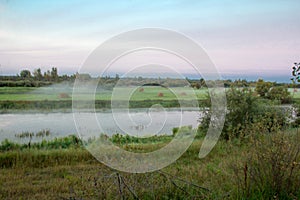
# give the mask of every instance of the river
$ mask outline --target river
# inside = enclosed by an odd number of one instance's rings
[[[85,138],[99,136],[101,132],[110,135],[117,133],[133,135],[140,137],[145,137],[153,135],[168,134],[172,134],[172,128],[180,126],[191,126],[195,128],[198,126],[201,116],[201,112],[193,110],[184,110],[174,109],[154,111],[149,112],[149,110],[141,109],[132,109],[129,113],[122,111],[114,111],[112,114],[111,110],[93,113],[93,112],[76,113],[77,121],[80,120],[80,127],[77,122],[77,128],[81,129],[84,123],[85,130]],[[50,130],[50,135],[46,137],[33,137],[31,141],[40,141],[43,139],[52,139],[56,137],[62,137],[77,133],[76,124],[74,118],[73,113],[50,113],[46,114],[38,113],[18,113],[14,114],[0,114],[0,141],[7,139],[21,143],[28,141],[30,138],[24,138],[16,137],[16,135],[26,132],[31,132],[36,133],[42,130]],[[97,124],[94,123],[96,118]]]

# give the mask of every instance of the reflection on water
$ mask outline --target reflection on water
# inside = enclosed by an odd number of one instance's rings
[[[132,135],[140,137],[144,137],[156,134],[156,135],[163,134],[172,134],[172,130],[174,127],[190,125],[197,127],[200,114],[198,111],[184,111],[176,110],[148,112],[137,109],[128,113],[120,111],[113,114],[110,112],[100,112],[94,113],[84,112],[79,114],[82,121],[85,125],[84,129],[87,134],[83,138],[89,137],[98,136],[102,133],[109,135],[115,134],[116,133]],[[63,137],[72,134],[77,134],[76,127],[73,116],[73,113],[54,113],[42,114],[4,114],[0,115],[0,141],[7,139],[19,142],[25,142],[29,139],[15,137],[15,135],[25,132],[31,132],[36,133],[42,130],[50,130],[50,135],[43,139],[51,139],[57,137]],[[44,137],[34,137],[32,140],[40,141]],[[94,120],[96,115],[98,123],[96,124],[93,123],[93,118]]]

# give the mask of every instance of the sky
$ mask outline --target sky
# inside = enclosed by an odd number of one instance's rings
[[[141,28],[154,27],[173,30],[184,34],[200,44],[212,60],[223,77],[228,78],[243,78],[254,79],[259,77],[276,81],[288,81],[291,73],[291,68],[294,62],[300,62],[300,28],[299,24],[300,14],[300,0],[251,0],[247,1],[225,0],[150,0],[118,0],[114,1],[54,0],[49,1],[41,0],[0,0],[0,75],[15,74],[26,68],[32,70],[38,68],[46,70],[54,66],[58,68],[60,74],[71,74],[77,72],[93,50],[109,38],[123,32]]]

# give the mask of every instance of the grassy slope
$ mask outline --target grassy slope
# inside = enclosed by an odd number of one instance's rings
[[[109,175],[116,172],[97,162],[86,150],[79,148],[80,149],[54,150],[47,151],[41,150],[16,152],[6,153],[6,155],[16,159],[16,165],[12,168],[7,168],[1,169],[0,178],[0,197],[3,199],[17,199],[21,197],[25,199],[55,199],[62,198],[69,199],[72,197],[90,199],[102,198],[105,196],[110,199],[118,198],[118,191],[114,179],[105,178],[104,175]],[[201,160],[196,157],[201,144],[202,140],[196,140],[189,150],[176,162],[163,170],[164,171],[184,179],[211,189],[221,180],[227,180],[220,191],[220,188],[212,193],[201,190],[195,192],[195,194],[203,195],[209,197],[227,192],[230,187],[230,175],[228,170],[222,172],[226,167],[225,163],[232,158],[229,152],[231,148],[225,148],[224,144],[219,143],[217,147],[209,157]],[[156,172],[146,174],[136,175],[121,173],[121,174],[127,182],[135,191],[140,196],[146,198],[153,192],[156,197],[164,197],[168,199],[173,195],[183,198],[187,195],[177,188],[163,176]],[[113,184],[113,186],[103,194],[103,190],[111,184]],[[152,148],[149,144],[142,148]],[[137,144],[136,149],[141,148],[141,145]],[[222,159],[223,156],[227,156],[226,160]],[[130,197],[128,190],[126,196]],[[140,183],[135,185],[134,181]],[[96,178],[98,182],[95,184]]]
[[[0,158],[7,157],[16,164],[12,167],[2,168],[0,175],[0,199],[17,199],[21,197],[24,199],[120,199],[120,194],[117,179],[119,172],[113,170],[103,165],[97,161],[83,148],[71,148],[63,150],[28,150],[0,153]],[[242,192],[244,180],[244,166],[247,161],[247,156],[256,150],[252,143],[246,143],[242,145],[237,141],[226,142],[220,141],[209,155],[202,160],[197,157],[203,139],[196,139],[189,149],[176,162],[160,171],[176,176],[174,177],[165,175],[158,172],[143,174],[137,174],[119,173],[127,185],[142,199],[190,199],[192,195],[196,199],[238,199],[242,198],[243,192]],[[139,150],[144,149],[148,151],[155,148],[155,144],[132,144],[122,146],[128,150]],[[122,183],[123,187],[122,194],[130,199],[134,199],[129,190]],[[254,199],[263,199],[263,191],[251,193]],[[199,186],[209,189],[209,191],[188,184],[189,181]],[[300,176],[299,166],[294,172]],[[295,145],[293,137],[288,142]],[[300,198],[300,190],[297,195],[294,199]],[[270,162],[266,161],[265,166],[267,167]],[[176,178],[182,179],[188,182],[183,182]],[[259,153],[266,153],[264,150]],[[280,154],[281,150],[275,154]],[[298,155],[298,162],[300,158],[300,155]],[[267,178],[262,176],[262,179]]]

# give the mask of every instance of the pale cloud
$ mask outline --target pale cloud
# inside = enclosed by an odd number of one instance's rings
[[[0,30],[0,39],[1,43],[0,50],[1,53],[26,53],[28,54],[35,53],[33,54],[46,52],[69,51],[88,51],[92,48],[95,48],[95,44],[94,41],[86,39],[87,40],[78,40],[77,38],[67,37],[48,37],[44,35],[33,34],[23,33],[17,33],[13,31]]]
[[[84,61],[92,49],[95,48],[95,44],[93,41],[85,40],[79,40],[75,38],[71,38],[53,37],[52,38],[34,34],[20,34],[13,31],[6,31],[0,30],[0,58],[2,69],[2,73],[6,74],[14,72],[15,73],[19,72],[23,67],[35,68],[45,66],[48,68],[51,66],[56,66],[62,68],[62,71],[77,71],[77,69]],[[69,69],[73,67],[73,70]]]

